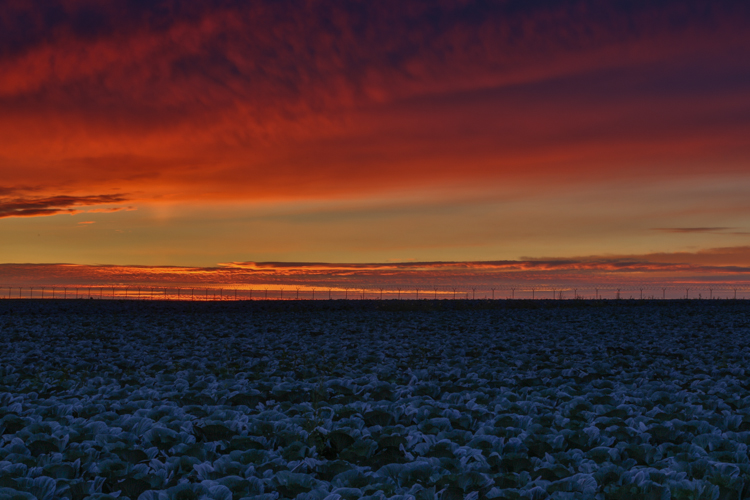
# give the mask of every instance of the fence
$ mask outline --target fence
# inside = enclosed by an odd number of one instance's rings
[[[443,286],[421,287],[410,286],[364,287],[314,287],[246,286],[229,288],[213,287],[170,287],[113,285],[109,286],[9,286],[0,287],[0,299],[41,299],[155,300],[212,301],[267,300],[466,300],[509,300],[569,300],[678,299],[741,300],[750,295],[750,288],[727,286],[682,286],[672,285],[659,287],[654,285],[585,287],[567,286],[473,286]]]

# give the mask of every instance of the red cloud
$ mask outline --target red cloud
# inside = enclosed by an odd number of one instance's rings
[[[70,0],[47,7],[9,0],[0,9],[0,124],[0,168],[7,183],[28,184],[43,178],[45,195],[64,186],[72,192],[103,192],[115,184],[144,198],[173,197],[196,199],[322,198],[486,179],[538,183],[578,182],[611,177],[702,174],[719,171],[744,172],[749,151],[747,74],[737,61],[747,60],[749,7],[743,2],[672,1],[653,3],[528,2],[514,6],[505,2],[305,2],[292,9],[282,2],[175,4],[110,3]]]

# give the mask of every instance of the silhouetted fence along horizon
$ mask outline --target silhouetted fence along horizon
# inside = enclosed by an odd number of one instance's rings
[[[571,286],[460,286],[448,285],[425,287],[390,286],[360,287],[304,287],[300,286],[282,287],[274,285],[254,287],[175,287],[104,285],[80,286],[21,286],[5,285],[0,291],[0,299],[41,299],[157,300],[208,301],[272,300],[565,300],[678,299],[745,299],[750,293],[750,287],[716,286],[630,286],[575,287]]]

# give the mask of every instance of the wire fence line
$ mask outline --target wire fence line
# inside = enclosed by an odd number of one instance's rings
[[[41,299],[156,300],[208,301],[271,300],[471,300],[565,300],[678,299],[741,300],[750,296],[750,288],[745,287],[702,285],[681,285],[655,286],[651,284],[640,286],[555,286],[551,285],[485,286],[480,285],[448,286],[374,286],[352,287],[330,286],[313,287],[308,285],[284,287],[277,285],[222,287],[177,287],[106,285],[78,286],[20,286],[8,285],[0,286],[0,299]]]

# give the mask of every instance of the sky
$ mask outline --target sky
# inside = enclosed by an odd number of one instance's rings
[[[535,283],[750,283],[750,49],[750,4],[734,0],[592,1],[551,0],[334,2],[330,1],[126,1],[52,0],[41,3],[7,0],[0,5],[0,283],[195,282],[197,273],[209,281],[325,283],[343,274],[366,284]]]

